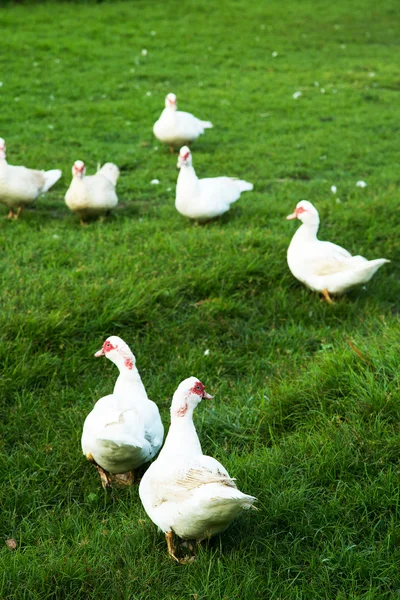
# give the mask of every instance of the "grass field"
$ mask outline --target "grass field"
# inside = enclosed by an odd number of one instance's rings
[[[17,221],[0,220],[2,256],[1,365],[0,599],[5,600],[157,600],[235,600],[392,599],[400,594],[399,273],[400,228],[399,199],[400,48],[398,2],[361,0],[283,2],[142,0],[96,3],[8,3],[0,9],[1,46],[0,135],[6,139],[9,164],[63,169],[63,179]],[[149,396],[156,401],[168,426],[170,399],[179,382],[192,374],[200,378],[216,400],[199,406],[194,417],[204,451],[222,461],[243,491],[258,496],[258,512],[247,513],[221,536],[202,546],[193,565],[179,566],[168,558],[164,538],[141,508],[137,487],[104,493],[97,474],[80,452],[82,421],[97,399],[111,392],[117,373],[111,362],[93,358],[106,336],[118,334],[131,346]],[[177,93],[179,107],[215,124],[193,147],[194,166],[200,176],[237,175],[256,184],[223,218],[200,227],[186,220],[175,211],[176,159],[152,137],[152,125],[161,112],[166,92]],[[357,289],[330,306],[293,279],[286,265],[286,249],[298,224],[284,219],[304,197],[316,204],[321,216],[320,235],[369,258],[391,258],[367,286]],[[73,162],[82,158],[93,173],[98,161],[112,161],[120,165],[119,207],[110,218],[82,227],[63,202]],[[4,543],[10,537],[17,541],[13,552]],[[368,182],[365,189],[355,187],[357,179]]]

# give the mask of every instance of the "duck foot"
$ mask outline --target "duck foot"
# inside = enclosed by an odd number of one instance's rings
[[[122,485],[129,486],[133,485],[135,482],[135,473],[134,471],[130,471],[128,472],[119,474],[115,474],[114,478],[116,482]]]
[[[165,533],[166,540],[167,544],[168,553],[174,560],[180,564],[188,564],[192,563],[195,559],[194,555],[190,556],[186,556],[182,558],[178,558],[176,555],[176,549],[174,545],[174,537],[173,530]],[[192,550],[192,546],[189,542],[189,546]]]
[[[105,489],[108,487],[112,487],[112,479],[110,474],[97,464],[92,454],[90,452],[86,454],[86,456],[87,460],[94,464],[94,465],[98,471],[100,476],[103,489]]]
[[[173,542],[173,533],[174,532],[170,531],[165,533],[166,542],[167,544],[168,554],[175,560],[179,563],[179,559],[175,556],[175,550]]]
[[[112,487],[112,484],[111,475],[101,467],[99,465],[95,464],[97,470],[98,470],[101,480],[101,482],[103,489],[107,489],[108,487]]]
[[[334,303],[330,296],[328,291],[327,289],[323,289],[321,292],[324,298],[328,303],[328,304],[332,304]]]
[[[195,556],[193,555],[191,556],[186,556],[183,558],[179,559],[179,564],[185,565],[186,564],[190,564],[194,562],[195,558]]]
[[[22,206],[18,206],[16,214],[13,209],[14,208],[10,208],[8,215],[8,219],[12,219],[17,220],[19,217],[22,211]]]

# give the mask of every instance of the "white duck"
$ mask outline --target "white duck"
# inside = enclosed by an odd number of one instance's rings
[[[153,127],[154,135],[161,141],[169,145],[172,153],[174,152],[174,147],[179,147],[185,144],[191,143],[204,133],[205,129],[214,127],[210,121],[202,121],[190,113],[177,110],[176,94],[171,93],[166,96],[165,103],[165,108],[161,114],[160,118],[155,123]]]
[[[294,235],[287,251],[287,258],[289,269],[296,278],[314,291],[321,292],[327,301],[331,304],[330,294],[342,294],[352,287],[369,281],[378,269],[385,263],[390,261],[382,258],[369,261],[360,255],[352,256],[347,250],[331,242],[321,241],[317,238],[319,223],[319,215],[317,210],[309,201],[303,200],[297,204],[295,211],[286,219],[298,219],[303,222]]]
[[[177,166],[180,170],[177,181],[175,207],[183,216],[200,221],[206,221],[215,217],[222,215],[230,209],[230,205],[238,200],[243,191],[251,191],[254,185],[246,181],[228,177],[219,177],[198,179],[195,171],[192,165],[192,156],[189,147],[185,146],[180,149]]]
[[[62,171],[57,169],[46,171],[29,169],[23,166],[16,166],[8,165],[6,158],[6,145],[4,139],[0,138],[0,203],[6,205],[9,209],[8,218],[18,218],[24,206],[33,203],[39,195],[47,191],[62,176]]]
[[[106,163],[99,169],[95,175],[89,176],[85,176],[86,170],[85,164],[82,161],[76,160],[72,168],[72,173],[73,177],[70,186],[65,195],[65,201],[70,210],[77,213],[81,220],[81,224],[85,224],[87,218],[94,217],[108,213],[113,208],[117,205],[118,199],[115,190],[119,174],[119,169],[114,163]]]
[[[101,350],[95,353],[95,357],[106,356],[119,368],[120,373],[115,385],[113,393],[98,400],[93,409],[87,417],[84,424],[81,443],[83,452],[87,459],[95,463],[100,474],[103,487],[111,485],[111,475],[125,474],[121,477],[117,477],[118,481],[132,483],[134,470],[154,457],[162,445],[164,430],[156,404],[149,399],[135,364],[136,360],[128,345],[118,336],[110,336],[104,343]]]
[[[196,377],[191,377],[181,382],[174,395],[171,406],[171,425],[164,446],[155,462],[147,470],[140,483],[139,494],[145,510],[152,521],[165,533],[169,553],[176,561],[181,562],[176,556],[173,541],[174,533],[181,538],[200,541],[223,531],[246,509],[250,509],[256,498],[239,491],[224,467],[214,458],[203,455],[200,443],[193,421],[193,411],[203,398],[212,398],[205,390],[204,386]]]

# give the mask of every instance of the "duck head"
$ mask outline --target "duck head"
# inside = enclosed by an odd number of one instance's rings
[[[294,212],[286,217],[287,220],[295,219],[295,218],[299,219],[303,223],[307,225],[312,225],[314,226],[319,224],[319,215],[317,210],[312,203],[306,200],[302,200],[297,204]]]
[[[171,417],[183,417],[187,414],[192,415],[193,411],[203,398],[208,399],[212,399],[213,397],[205,391],[205,386],[195,377],[189,377],[181,382],[174,394],[171,406]]]
[[[101,349],[94,354],[95,357],[105,356],[109,359],[121,370],[131,371],[135,368],[136,359],[129,347],[119,336],[110,336],[105,340]]]
[[[183,166],[192,166],[192,157],[190,149],[186,146],[184,146],[180,149],[178,158],[177,167],[180,168]]]
[[[174,93],[170,93],[166,96],[165,101],[165,107],[170,109],[172,110],[176,110],[177,108],[177,101],[176,96]]]
[[[72,173],[73,177],[76,177],[81,178],[85,175],[86,169],[84,162],[80,160],[78,160],[74,162],[72,169]]]

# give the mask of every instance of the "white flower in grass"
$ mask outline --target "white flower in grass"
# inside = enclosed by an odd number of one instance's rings
[[[296,99],[298,99],[302,94],[302,92],[298,91],[297,91],[293,94],[293,98]]]
[[[0,82],[0,87],[4,86],[3,85],[3,83],[1,80]]]
[[[142,49],[141,54],[143,55],[141,56],[146,56],[148,52],[147,49]]]
[[[156,34],[156,30],[155,32],[154,30],[150,32],[150,35],[155,36]]]
[[[166,191],[170,192],[172,188],[170,187],[166,189],[168,190]]]
[[[319,87],[319,82],[318,81],[314,81],[314,85],[315,87]]]
[[[364,181],[360,180],[356,182],[356,186],[358,187],[363,188],[367,187],[367,183]]]
[[[337,187],[334,185],[332,185],[330,189],[333,194],[336,194],[337,190]]]
[[[320,91],[323,95],[325,92],[325,88],[321,88]]]
[[[370,72],[368,73],[369,77],[373,78],[371,77],[375,77],[376,73],[375,75],[375,72]]]
[[[277,51],[273,51],[275,52],[272,52],[272,57],[274,57],[274,58],[278,56],[278,52]]]
[[[210,350],[208,349],[207,348],[204,352],[204,356],[208,356],[210,354]]]
[[[152,94],[152,92],[151,91],[147,91],[146,94],[146,96],[150,97]]]
[[[54,125],[50,124],[48,126],[49,129],[53,130],[54,129]]]
[[[161,182],[157,179],[152,179],[154,180],[151,180],[150,184],[155,185],[157,185]]]

